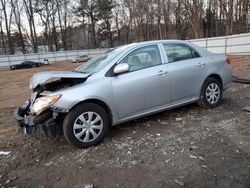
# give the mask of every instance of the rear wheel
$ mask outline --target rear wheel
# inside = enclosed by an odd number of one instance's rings
[[[72,145],[79,148],[86,148],[101,143],[107,134],[109,130],[109,119],[107,113],[101,106],[91,103],[87,103],[80,105],[71,110],[65,118],[64,122],[63,127],[64,134],[68,142]]]
[[[222,100],[222,96],[223,92],[222,84],[215,78],[210,77],[208,78],[207,78],[202,87],[202,88],[199,101],[198,104],[203,107],[208,108],[213,108],[219,106]]]

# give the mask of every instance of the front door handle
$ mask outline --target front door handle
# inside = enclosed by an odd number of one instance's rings
[[[163,75],[167,74],[167,71],[160,70],[158,73],[158,75]]]
[[[206,65],[204,63],[200,62],[198,64],[199,67],[204,67]]]

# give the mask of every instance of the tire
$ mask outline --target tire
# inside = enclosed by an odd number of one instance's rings
[[[104,138],[105,138],[109,131],[110,123],[107,112],[100,106],[96,104],[92,103],[86,103],[77,106],[70,111],[64,119],[63,128],[64,135],[66,139],[71,145],[76,147],[79,148],[85,148],[96,145],[102,142]],[[93,123],[92,125],[88,123],[90,115],[92,117],[91,122]],[[94,137],[93,130],[96,134]],[[84,125],[84,121],[85,119],[85,123]],[[94,123],[92,122],[97,121]]]
[[[213,108],[219,106],[222,100],[223,90],[222,84],[216,78],[210,77],[206,79],[203,85],[201,90],[200,97],[198,104],[202,107],[207,108]]]

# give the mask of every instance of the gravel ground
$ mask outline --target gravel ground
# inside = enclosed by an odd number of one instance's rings
[[[0,151],[11,151],[6,155],[0,155],[0,187],[83,187],[87,188],[96,187],[197,187],[250,187],[250,113],[242,110],[245,106],[250,106],[250,85],[234,83],[224,94],[222,105],[214,109],[204,109],[194,104],[157,114],[126,123],[112,128],[110,136],[100,145],[82,150],[71,147],[62,136],[53,140],[40,137],[25,136],[18,132],[18,128],[12,116],[12,111],[29,97],[28,80],[34,73],[44,70],[70,70],[78,65],[61,62],[53,65],[30,69],[12,71],[0,69]],[[250,57],[233,57],[233,69],[239,77],[246,77],[250,75]]]

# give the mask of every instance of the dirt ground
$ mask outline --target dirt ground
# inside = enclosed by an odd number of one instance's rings
[[[234,83],[224,94],[222,105],[214,109],[204,109],[195,104],[164,112],[134,121],[112,128],[110,137],[106,138],[103,144],[87,149],[76,149],[70,146],[63,137],[52,140],[40,137],[25,136],[18,132],[18,127],[12,116],[13,110],[20,105],[29,97],[30,93],[28,86],[30,77],[37,72],[47,70],[71,70],[78,65],[65,62],[61,62],[53,65],[30,69],[13,71],[5,70],[0,70],[0,151],[11,151],[9,155],[0,155],[0,187],[70,187],[74,188],[83,187],[184,187],[205,187],[229,187],[246,188],[250,186],[250,113],[243,111],[243,107],[250,106],[250,85]],[[239,77],[250,78],[250,57],[233,57],[233,70]]]

